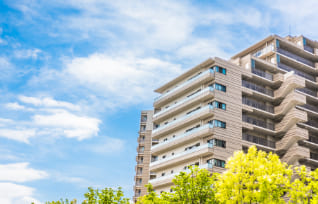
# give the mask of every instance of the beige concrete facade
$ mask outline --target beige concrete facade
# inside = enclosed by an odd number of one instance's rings
[[[207,60],[155,90],[161,94],[154,102],[154,114],[152,118],[153,128],[151,134],[151,139],[159,141],[150,147],[149,181],[157,192],[170,191],[172,177],[181,171],[186,171],[190,165],[197,165],[201,168],[206,168],[212,172],[222,172],[224,164],[234,151],[241,150],[246,151],[249,146],[255,145],[260,149],[277,153],[283,161],[293,165],[303,164],[314,170],[318,165],[318,42],[306,38],[302,36],[281,38],[280,36],[272,35],[234,56],[229,60],[225,60],[215,57]]]
[[[136,174],[134,179],[135,183],[134,188],[134,192],[133,201],[136,202],[138,198],[139,197],[145,195],[147,192],[145,185],[148,184],[150,176],[149,166],[150,162],[151,155],[150,150],[151,152],[152,140],[151,135],[153,127],[152,119],[153,113],[152,109],[148,111],[141,111],[140,125],[138,141],[136,161],[137,163],[135,167],[135,170]],[[154,143],[156,142],[155,140]]]

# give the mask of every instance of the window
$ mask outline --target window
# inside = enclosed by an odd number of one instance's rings
[[[144,146],[142,146],[139,148],[139,152],[142,153],[144,152]]]
[[[226,128],[226,122],[221,121],[217,120],[212,120],[207,123],[214,125],[212,126],[216,127]]]
[[[171,174],[175,173],[173,172],[175,171],[171,170]]]
[[[214,71],[217,72],[221,73],[225,75],[226,75],[226,69],[218,66],[214,66]]]
[[[174,152],[172,152],[171,154],[173,157],[174,153]]]
[[[218,101],[213,101],[210,105],[214,106],[213,107],[221,109],[226,110],[226,104],[223,103]]]
[[[141,121],[144,122],[148,121],[147,120],[147,116],[144,115],[144,117],[143,115]]]
[[[208,162],[206,163],[212,164],[213,166],[222,167],[220,168],[225,168],[225,161],[223,160],[215,159],[211,159],[206,161]]]
[[[221,140],[217,139],[213,139],[206,141],[211,144],[213,144],[213,146],[216,146],[226,148],[226,141]]]
[[[165,175],[164,171],[161,175],[161,176],[165,176]]]
[[[164,155],[163,154],[162,159],[165,159],[166,157],[166,155]]]
[[[221,91],[226,92],[226,86],[216,83],[215,84],[215,89]]]

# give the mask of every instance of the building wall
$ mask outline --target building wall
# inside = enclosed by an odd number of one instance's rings
[[[256,145],[260,150],[276,152],[283,161],[293,165],[306,164],[308,168],[315,169],[318,165],[318,99],[317,95],[318,87],[318,42],[300,36],[283,38],[276,35],[272,35],[259,42],[234,56],[229,60],[224,60],[216,57],[207,60],[158,88],[156,92],[161,94],[154,103],[153,129],[151,133],[152,140],[158,140],[158,143],[152,143],[151,150],[151,162],[147,171],[151,171],[151,177],[149,181],[157,192],[169,191],[172,184],[171,180],[176,172],[185,171],[189,165],[198,165],[212,172],[221,172],[225,169],[216,160],[226,161],[237,149],[246,151],[249,146]],[[207,146],[207,142],[212,139],[222,140],[226,143],[226,147],[212,146]],[[226,110],[215,108],[210,108],[209,103],[216,101],[226,104]],[[210,120],[218,120],[226,123],[226,128],[208,125]],[[217,83],[226,86],[226,92],[209,88],[211,84]],[[217,72],[215,66],[226,69],[226,74]],[[214,73],[209,69],[214,68]],[[189,148],[197,144],[195,148]]]

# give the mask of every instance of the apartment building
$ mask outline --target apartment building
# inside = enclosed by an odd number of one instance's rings
[[[149,183],[150,175],[149,167],[151,155],[151,146],[153,145],[151,135],[153,127],[152,119],[153,115],[153,111],[151,110],[147,110],[149,111],[141,111],[140,123],[139,132],[139,136],[137,139],[138,144],[137,149],[136,163],[135,170],[136,174],[134,179],[135,183],[134,188],[134,192],[133,201],[136,202],[138,198],[139,197],[145,195],[147,192],[145,185]]]
[[[222,172],[227,159],[237,150],[247,150],[249,146],[255,145],[261,150],[274,152],[280,156],[281,160],[293,165],[303,164],[314,170],[318,165],[318,42],[301,36],[294,37],[288,36],[284,38],[276,35],[272,35],[235,55],[229,60],[224,60],[218,57],[210,58],[160,87],[155,90],[161,95],[154,100],[154,113],[152,117],[153,128],[151,132],[151,145],[149,157],[148,181],[153,185],[156,192],[169,191],[172,184],[172,178],[181,171],[188,171],[189,167],[195,165],[201,168],[205,168],[212,172]]]

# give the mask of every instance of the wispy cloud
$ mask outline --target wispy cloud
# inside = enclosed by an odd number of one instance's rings
[[[37,59],[40,53],[41,53],[43,52],[39,49],[36,48],[32,49],[24,49],[16,50],[14,53],[14,57],[20,59],[26,59],[30,58],[33,59]]]
[[[27,203],[32,202],[41,203],[33,198],[35,189],[21,184],[15,184],[17,183],[21,183],[47,178],[48,174],[44,171],[37,170],[29,167],[29,163],[13,163],[9,164],[0,164],[0,203],[6,204],[21,203]]]
[[[2,137],[13,140],[26,143],[29,143],[29,139],[32,137],[35,137],[36,133],[36,129],[18,128],[20,129],[9,129],[1,128],[0,131],[0,137]]]

